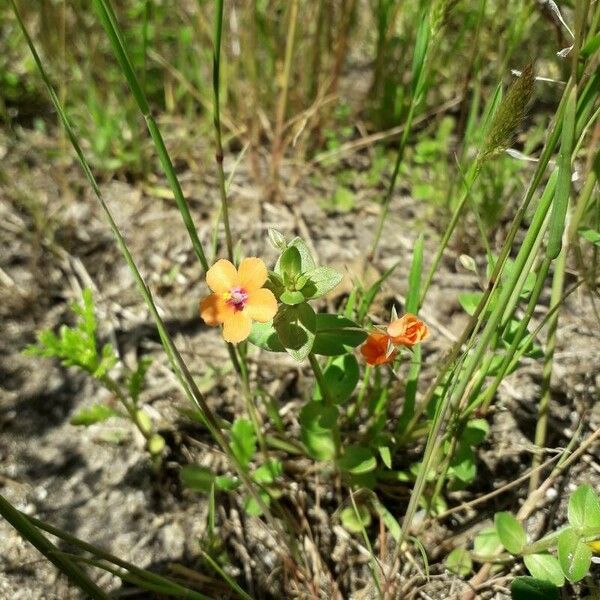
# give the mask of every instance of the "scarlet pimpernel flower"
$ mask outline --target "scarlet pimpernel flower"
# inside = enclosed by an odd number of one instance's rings
[[[373,366],[392,363],[397,355],[397,350],[391,346],[391,340],[389,336],[383,332],[375,331],[370,333],[366,341],[360,349],[363,357],[368,364]]]
[[[385,332],[376,330],[369,334],[368,338],[361,348],[361,353],[367,364],[375,366],[385,364],[392,364],[397,355],[397,347],[401,346],[410,348],[428,337],[429,333],[427,325],[413,314],[406,314],[400,318],[395,318],[388,326]]]
[[[413,314],[407,313],[400,318],[393,320],[387,328],[387,333],[390,337],[393,344],[407,347],[411,347],[427,338],[429,334],[429,330],[426,324]]]
[[[206,277],[207,284],[213,293],[200,302],[200,315],[207,325],[214,326],[223,325],[223,337],[227,342],[238,343],[249,337],[253,321],[268,322],[274,317],[277,311],[277,301],[273,293],[264,287],[268,274],[265,264],[260,258],[250,257],[242,260],[238,270],[229,260],[220,259],[208,271]]]

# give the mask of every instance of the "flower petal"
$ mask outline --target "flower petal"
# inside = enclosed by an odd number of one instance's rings
[[[250,293],[245,306],[244,311],[250,318],[259,322],[263,323],[267,322],[273,318],[277,311],[277,301],[274,295],[270,290],[263,288],[250,292]]]
[[[227,316],[224,322],[223,335],[225,341],[236,344],[246,339],[250,334],[252,322],[249,316],[243,311],[236,311]]]
[[[242,260],[238,271],[239,275],[239,283],[238,285],[248,292],[251,292],[257,290],[263,286],[267,279],[268,273],[265,263],[259,258],[255,257],[250,257]]]
[[[396,356],[397,352],[394,348],[390,353],[389,349],[390,339],[386,334],[376,331],[370,334],[360,350],[363,357],[368,364],[372,366],[392,363]]]
[[[220,259],[209,269],[206,275],[206,280],[209,287],[214,293],[223,293],[227,292],[232,288],[239,284],[239,280],[237,271],[234,265],[229,261],[224,259]]]
[[[200,302],[200,315],[201,317],[207,325],[212,326],[222,324],[225,320],[234,310],[229,304],[227,304],[221,294],[211,294]]]

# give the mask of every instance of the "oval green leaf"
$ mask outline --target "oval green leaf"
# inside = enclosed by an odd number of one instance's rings
[[[527,541],[525,532],[519,521],[511,514],[507,512],[501,512],[495,514],[495,526],[501,543],[511,554],[520,554]]]

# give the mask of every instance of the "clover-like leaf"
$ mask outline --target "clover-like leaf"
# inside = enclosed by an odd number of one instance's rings
[[[471,556],[468,550],[462,546],[454,549],[449,553],[444,562],[446,569],[455,574],[461,577],[466,577],[471,573],[473,568]]]
[[[507,512],[501,512],[495,514],[495,526],[501,543],[511,554],[520,554],[527,541],[526,534],[521,524],[514,516]]]
[[[600,499],[590,484],[585,484],[578,487],[569,499],[568,508],[568,518],[569,522],[574,528],[582,530],[589,528],[600,528]]]
[[[558,560],[556,557],[548,553],[536,553],[534,554],[526,554],[523,558],[525,565],[532,576],[537,579],[550,582],[559,587],[563,585],[565,578]]]
[[[560,533],[557,541],[558,559],[564,574],[569,581],[574,582],[580,581],[587,573],[591,563],[592,553],[591,549],[580,536],[576,533],[572,527],[568,527]]]
[[[515,578],[511,585],[511,596],[512,600],[559,600],[560,596],[560,589],[553,584],[549,582],[530,577],[523,576]]]

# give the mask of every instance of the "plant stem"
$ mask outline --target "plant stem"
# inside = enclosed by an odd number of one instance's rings
[[[109,596],[90,579],[86,573],[71,560],[60,553],[59,549],[46,538],[29,520],[24,514],[19,511],[0,494],[0,515],[5,519],[26,539],[89,597],[95,600],[110,600]]]
[[[273,190],[276,194],[278,188],[279,166],[282,158],[283,148],[283,133],[291,71],[295,39],[298,11],[298,0],[291,0],[284,63],[283,72],[281,80],[281,87],[276,112],[276,117],[272,156],[272,168]]]
[[[152,114],[144,92],[141,86],[129,57],[113,10],[109,0],[92,0],[95,6],[104,28],[110,40],[113,50],[130,87],[131,91],[146,122],[148,130],[153,141],[165,175],[170,185],[175,200],[196,254],[204,271],[208,271],[208,263],[195,226],[173,165],[158,126]]]
[[[179,597],[187,598],[190,600],[207,600],[207,597],[183,586],[162,576],[140,568],[96,546],[82,540],[46,522],[30,516],[25,515],[21,513],[32,525],[49,533],[68,543],[89,553],[98,558],[114,564],[134,574],[138,577],[162,586],[170,587],[172,592],[178,592]]]
[[[229,259],[233,264],[234,260],[233,245],[230,226],[226,181],[223,165],[224,157],[222,143],[222,132],[220,116],[220,79],[222,26],[224,5],[224,0],[217,0],[215,24],[213,56],[213,83],[214,105],[214,122],[216,145],[217,146],[216,157],[221,204],[228,256]]]
[[[308,354],[309,362],[320,390],[323,401],[327,406],[336,407],[335,401],[332,396],[326,382],[323,372],[316,356],[312,352]],[[341,447],[339,429],[337,422],[333,433],[335,448],[335,458],[339,457],[341,452]]]

